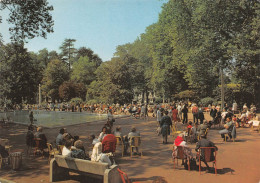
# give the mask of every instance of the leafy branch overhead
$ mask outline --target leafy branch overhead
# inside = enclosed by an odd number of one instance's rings
[[[0,11],[5,9],[9,10],[9,17],[6,21],[12,25],[9,29],[11,36],[11,40],[16,42],[25,41],[28,39],[32,39],[39,36],[46,38],[48,33],[53,32],[53,28],[54,22],[50,13],[53,9],[53,6],[50,6],[47,0],[28,0],[24,1],[18,0],[0,0]]]

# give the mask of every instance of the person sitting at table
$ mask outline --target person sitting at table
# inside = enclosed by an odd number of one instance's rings
[[[83,142],[81,140],[77,140],[74,144],[74,147],[76,148],[72,148],[71,153],[71,157],[81,159],[87,159],[87,157],[85,153],[85,149],[83,145]]]
[[[66,141],[64,146],[62,150],[62,155],[67,157],[71,157],[71,153],[72,153],[71,149],[73,142],[74,141],[70,139]]]
[[[37,130],[37,131],[34,135],[35,138],[37,138],[41,139],[39,145],[41,149],[43,149],[47,148],[47,139],[44,133],[43,132],[43,128],[42,127],[38,127]]]
[[[228,139],[225,139],[225,134],[229,134],[229,133],[233,128],[233,122],[229,116],[227,119],[227,122],[224,126],[225,129],[219,131],[219,134],[221,134],[221,136],[223,139],[223,141],[226,141]]]
[[[198,142],[196,146],[195,151],[198,152],[199,148],[202,147],[215,147],[217,151],[218,149],[213,142],[212,142],[205,138],[207,137],[205,135],[201,135],[201,139]],[[209,171],[209,167],[206,161],[205,160],[205,154],[203,150],[202,150],[200,155],[198,154],[197,153],[197,157],[200,156],[201,156],[201,160],[203,161],[207,168],[206,172],[208,173]],[[214,159],[214,149],[213,151],[212,149],[211,154],[210,160],[213,161]]]

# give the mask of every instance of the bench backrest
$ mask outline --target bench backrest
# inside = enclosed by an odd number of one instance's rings
[[[98,175],[104,175],[106,169],[108,169],[108,165],[107,163],[95,162],[87,160],[80,159],[67,157],[59,155],[55,155],[55,159],[59,167],[61,167],[66,168],[83,172],[86,172]]]

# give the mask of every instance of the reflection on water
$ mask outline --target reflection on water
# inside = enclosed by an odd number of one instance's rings
[[[35,121],[33,122],[37,125],[47,127],[62,126],[76,124],[95,121],[101,120],[105,120],[108,116],[105,114],[94,114],[83,112],[72,112],[54,111],[50,111],[34,110],[34,115]],[[29,116],[29,111],[14,111],[12,112],[0,113],[0,119],[6,118],[5,119],[9,118],[13,121],[19,123],[25,124],[29,124],[30,123]]]

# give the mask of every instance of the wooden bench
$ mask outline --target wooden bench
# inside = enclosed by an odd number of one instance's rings
[[[93,162],[92,161],[73,158],[66,157],[61,155],[55,155],[53,159],[51,160],[50,165],[50,182],[62,181],[65,180],[69,179],[69,171],[73,172],[84,175],[84,176],[88,177],[94,177],[99,179],[103,179],[103,183],[121,183],[120,176],[117,170],[118,166],[117,165],[113,165],[109,167],[107,163]]]

